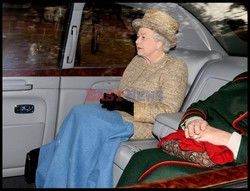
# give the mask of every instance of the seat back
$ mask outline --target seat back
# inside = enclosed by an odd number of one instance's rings
[[[230,81],[239,74],[243,72],[247,71],[247,58],[239,57],[232,57],[226,56],[219,60],[210,61],[204,65],[194,80],[194,81],[185,99],[180,109],[180,112],[185,111],[186,111],[189,106],[194,102],[196,102],[199,100],[203,100],[210,96],[222,86],[229,82]]]
[[[215,51],[202,51],[187,49],[181,48],[178,48],[171,50],[169,53],[171,56],[182,59],[186,62],[188,69],[188,84],[187,93],[190,88],[195,78],[199,72],[202,67],[209,61],[213,60],[217,60],[222,58],[222,55],[219,53]]]
[[[164,113],[157,115],[156,120],[153,126],[152,130],[154,135],[160,139],[161,138],[177,130],[179,124],[184,113],[191,104],[200,100],[204,100],[215,92],[221,87],[230,81],[235,77],[241,73],[247,71],[247,58],[235,57],[231,57],[225,56],[221,60],[211,61],[205,64],[196,77],[187,95],[179,112],[177,113]]]

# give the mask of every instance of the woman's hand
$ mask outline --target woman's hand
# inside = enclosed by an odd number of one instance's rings
[[[130,115],[134,115],[134,103],[125,99],[121,97],[119,97],[115,94],[114,93],[108,94],[104,93],[104,98],[100,100],[101,105],[102,103],[102,108],[106,108],[107,110],[111,111],[115,110],[124,111],[130,114]]]
[[[102,104],[102,108],[106,108],[111,111],[114,110],[115,101],[116,101],[118,97],[117,95],[113,93],[109,94],[108,93],[104,93],[104,95],[102,99],[100,99],[100,103]]]

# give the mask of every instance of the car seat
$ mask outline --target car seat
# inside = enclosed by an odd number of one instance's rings
[[[189,74],[188,79],[188,88],[187,92],[195,92],[195,84],[197,84],[196,80],[200,79],[195,77],[202,72],[199,70],[204,70],[209,62],[221,60],[222,58],[221,54],[215,51],[201,51],[179,48],[169,52],[172,56],[183,59],[186,63],[188,67]],[[130,159],[134,153],[144,149],[156,147],[158,140],[156,139],[151,139],[149,140],[134,140],[123,142],[118,149],[114,160],[113,171],[113,187],[115,187],[118,182],[121,175],[123,171]],[[166,115],[160,113],[160,121],[156,121],[157,125],[154,125],[155,132],[161,131],[165,133],[165,127],[166,129],[165,122],[169,124],[167,119],[161,115]],[[190,101],[194,101],[191,99],[185,99],[181,109],[182,112],[186,107],[186,106],[190,104]],[[192,93],[188,93],[186,97],[190,97]],[[171,118],[170,122],[174,121]],[[180,119],[178,117],[176,121]],[[160,130],[157,129],[159,126]]]

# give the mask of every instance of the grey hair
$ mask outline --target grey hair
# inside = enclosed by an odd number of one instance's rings
[[[157,41],[161,41],[163,44],[164,52],[166,52],[167,53],[170,49],[171,44],[170,43],[167,39],[160,34],[154,31],[153,32],[153,38]]]

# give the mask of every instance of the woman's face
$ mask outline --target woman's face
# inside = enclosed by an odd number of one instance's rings
[[[141,56],[148,58],[152,56],[159,48],[160,44],[159,44],[160,42],[155,40],[153,37],[153,31],[151,29],[145,28],[141,28],[138,30],[136,43],[137,53],[140,57]]]

